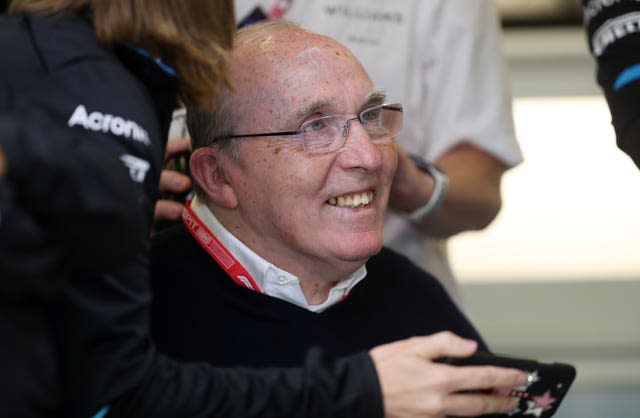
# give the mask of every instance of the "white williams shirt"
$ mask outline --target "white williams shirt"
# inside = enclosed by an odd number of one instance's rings
[[[283,300],[314,312],[321,312],[345,298],[354,286],[366,276],[366,266],[362,266],[352,274],[349,278],[338,283],[330,291],[327,300],[317,305],[310,305],[303,294],[299,279],[295,276],[277,267],[261,257],[243,243],[223,226],[205,204],[201,203],[195,196],[191,203],[191,208],[201,221],[209,230],[226,248],[246,270],[252,277],[264,294]]]

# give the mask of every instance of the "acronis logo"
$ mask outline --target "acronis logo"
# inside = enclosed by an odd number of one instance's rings
[[[149,162],[129,154],[125,154],[119,157],[123,163],[129,170],[130,175],[132,180],[138,183],[143,183],[150,166]]]
[[[68,127],[79,125],[88,130],[99,131],[130,139],[144,144],[150,146],[150,139],[148,133],[134,121],[126,120],[121,117],[108,114],[104,114],[98,111],[88,112],[84,106],[80,103],[74,111],[68,122]]]

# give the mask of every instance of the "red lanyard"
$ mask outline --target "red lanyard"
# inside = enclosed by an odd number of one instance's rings
[[[223,268],[236,284],[243,286],[261,293],[262,291],[256,282],[244,267],[227,249],[214,235],[191,208],[191,199],[184,204],[182,215],[183,224],[205,251]]]

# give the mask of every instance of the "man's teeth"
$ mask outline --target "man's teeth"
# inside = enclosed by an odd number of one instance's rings
[[[365,206],[373,201],[373,191],[358,193],[350,195],[345,195],[337,197],[333,197],[328,200],[328,203],[331,205],[341,207],[348,207],[352,208]]]

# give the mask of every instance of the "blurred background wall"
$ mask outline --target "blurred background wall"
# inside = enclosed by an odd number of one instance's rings
[[[484,231],[465,233],[451,240],[450,250],[455,272],[462,283],[468,313],[496,352],[574,364],[578,369],[578,378],[556,418],[640,418],[640,172],[626,156],[617,149],[607,107],[595,82],[595,66],[588,52],[586,37],[581,25],[579,0],[494,0],[503,17],[504,50],[511,75],[516,130],[526,162],[506,174],[503,185],[503,210],[492,225]]]

